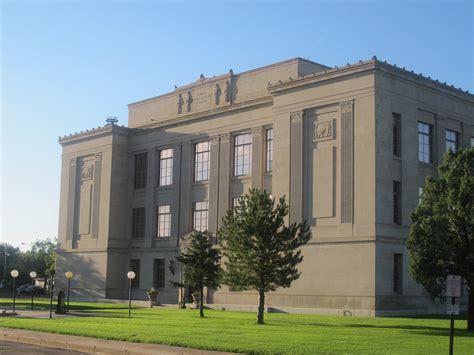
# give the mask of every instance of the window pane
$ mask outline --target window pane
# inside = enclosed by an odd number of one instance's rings
[[[172,184],[173,164],[173,148],[168,148],[170,149],[165,149],[160,151],[160,155],[159,170],[160,171],[159,186],[166,186]]]
[[[143,239],[145,236],[145,209],[144,207],[142,208],[133,208],[132,211],[132,239]]]
[[[163,205],[158,207],[158,215],[157,222],[158,220],[157,231],[157,236],[160,237],[167,237],[171,236],[171,216],[170,205]]]
[[[137,189],[141,189],[146,187],[147,164],[147,153],[139,153],[141,154],[136,154],[134,158],[134,188]]]
[[[155,259],[154,262],[154,274],[153,281],[154,279],[153,285],[156,289],[165,287],[165,259]]]
[[[195,170],[194,179],[196,181],[203,181],[208,180],[209,176],[210,150],[210,145],[208,141],[207,142],[197,143],[195,146],[195,152],[194,156],[195,166],[194,172]]]
[[[418,122],[418,140],[419,144],[418,147],[419,157],[419,161],[428,163],[432,163],[432,152],[433,148],[432,145],[432,129],[431,125],[422,122]]]
[[[253,136],[249,133],[234,136],[234,176],[247,175],[251,173],[251,156],[252,145],[251,141]]]
[[[199,231],[206,231],[208,228],[208,202],[206,201],[202,201],[200,202],[196,202],[194,203],[193,214],[193,229]]]

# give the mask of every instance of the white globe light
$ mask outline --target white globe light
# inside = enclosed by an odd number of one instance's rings
[[[31,271],[33,272],[29,272],[31,273],[29,274],[31,278],[35,278],[37,275],[38,274],[34,271]]]
[[[11,273],[10,273],[13,278],[15,278],[19,276],[19,272],[16,270],[12,270]]]
[[[131,271],[130,270],[127,274],[128,279],[134,279],[136,276],[135,272]]]
[[[73,272],[69,271],[68,270],[65,274],[66,278],[71,279],[73,276],[74,275]]]

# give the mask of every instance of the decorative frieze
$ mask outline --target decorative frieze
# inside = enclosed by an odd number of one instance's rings
[[[290,119],[291,123],[295,122],[302,122],[303,118],[303,111],[298,111],[296,112],[291,112],[290,115]]]
[[[230,133],[220,134],[221,143],[229,143],[230,141]]]

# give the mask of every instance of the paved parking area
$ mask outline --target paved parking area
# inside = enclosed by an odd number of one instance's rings
[[[75,351],[53,348],[38,346],[40,345],[32,345],[15,342],[5,341],[0,341],[0,354],[20,354],[51,355],[57,355],[61,354],[70,355],[77,355],[86,354],[86,353]]]

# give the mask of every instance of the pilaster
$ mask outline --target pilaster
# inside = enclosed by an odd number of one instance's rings
[[[251,183],[252,188],[257,188],[262,189],[263,185],[263,146],[262,142],[263,138],[263,127],[256,127],[251,130],[252,134],[252,185]]]
[[[69,173],[68,196],[67,219],[66,243],[68,248],[73,248],[74,230],[75,204],[77,186],[77,159],[75,158],[69,161]]]
[[[96,239],[98,238],[99,221],[100,201],[100,192],[101,170],[102,153],[96,153],[95,156],[94,168],[95,172],[94,171],[93,194],[93,199],[92,208],[93,206],[92,215],[92,229],[91,238]]]
[[[192,166],[192,158],[191,160],[192,153],[191,149],[192,145],[190,141],[182,142],[181,167],[181,178],[180,203],[179,226],[178,237],[179,237],[188,233],[191,231],[190,216],[191,218],[191,202]]]
[[[210,138],[210,161],[209,184],[209,221],[208,228],[211,233],[216,234],[218,229],[218,217],[219,195],[219,168],[220,164],[219,159],[220,152],[219,145],[219,136],[214,136]]]
[[[222,218],[225,216],[226,212],[229,208],[229,193],[230,189],[231,167],[231,147],[230,145],[231,135],[228,133],[220,136],[220,154],[219,158],[220,162],[219,176],[218,217],[218,229],[222,224]]]
[[[290,193],[289,204],[290,208],[289,213],[290,223],[302,221],[303,188],[303,111],[298,111],[290,113]]]
[[[173,174],[171,204],[171,237],[179,236],[179,227],[180,223],[179,218],[180,199],[181,191],[181,181],[182,177],[181,173],[182,155],[182,143],[177,143],[173,145]],[[157,218],[157,215],[154,217]],[[157,212],[154,213],[157,214]]]
[[[341,121],[341,223],[353,223],[354,189],[354,133],[353,104],[353,100],[340,103]]]
[[[148,248],[152,247],[156,229],[154,225],[155,221],[156,199],[156,178],[155,180],[156,172],[156,149],[152,148],[147,150],[147,179],[145,197],[145,237],[143,243],[144,247]]]

